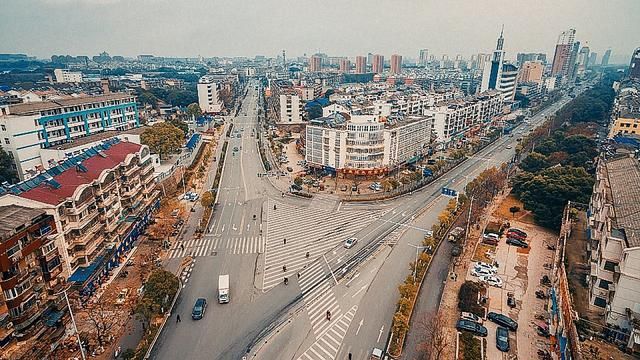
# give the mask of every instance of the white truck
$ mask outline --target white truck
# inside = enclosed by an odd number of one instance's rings
[[[230,301],[229,292],[229,275],[227,274],[225,275],[219,275],[218,297],[218,300],[220,304],[227,303]]]

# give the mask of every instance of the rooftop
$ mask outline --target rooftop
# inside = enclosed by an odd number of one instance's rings
[[[627,239],[628,247],[635,247],[640,246],[640,163],[635,159],[631,157],[623,157],[606,162],[607,176],[609,181],[615,216],[614,220],[618,228],[624,229]]]
[[[131,98],[133,95],[125,93],[111,93],[111,94],[92,96],[84,96],[75,98],[49,101],[26,103],[18,104],[9,106],[9,113],[15,115],[30,115],[42,111],[56,109],[69,106],[79,105],[92,103]]]
[[[33,219],[41,215],[45,214],[45,211],[41,209],[34,209],[16,205],[9,205],[7,206],[0,206],[0,240],[4,240],[13,235],[16,228],[24,225],[31,224]]]
[[[83,137],[73,139],[73,142],[66,143],[50,148],[52,149],[63,150],[67,150],[73,148],[79,147],[93,142],[97,142],[106,140],[114,137],[120,135],[141,135],[147,127],[142,126],[137,128],[119,131],[117,130],[109,130],[93,134]]]
[[[114,168],[124,161],[127,156],[140,151],[141,145],[124,141],[113,141],[107,146],[88,149],[80,156],[70,159],[40,175],[9,188],[9,192],[21,197],[53,205],[57,205],[72,197],[75,191],[79,186],[92,183],[105,170]]]

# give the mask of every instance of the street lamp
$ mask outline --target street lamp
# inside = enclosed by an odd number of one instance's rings
[[[417,266],[419,250],[428,248],[428,246],[420,246],[412,244],[408,244],[408,245],[416,248],[416,252],[414,266],[414,271],[413,275],[414,279],[414,283],[416,281],[417,271]]]
[[[67,291],[71,286],[68,287],[59,292],[54,294],[54,296],[56,296],[63,292],[65,299],[70,315],[71,318],[74,331],[77,337],[78,344],[80,349],[82,360],[86,360],[86,358],[85,354],[77,327],[70,303],[67,295]]]

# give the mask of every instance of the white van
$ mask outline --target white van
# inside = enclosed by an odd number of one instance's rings
[[[219,281],[218,300],[220,304],[227,303],[230,301],[229,292],[229,275],[227,274],[225,275],[219,275]]]

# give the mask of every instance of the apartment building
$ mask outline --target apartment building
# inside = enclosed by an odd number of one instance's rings
[[[0,136],[3,148],[14,161],[14,165],[21,179],[28,178],[37,172],[45,169],[46,164],[41,155],[41,150],[72,142],[77,139],[108,130],[128,130],[139,126],[139,119],[135,96],[124,93],[113,93],[105,95],[80,97],[69,99],[37,102],[13,105],[0,109]]]
[[[57,240],[56,246],[60,252],[64,276],[81,288],[91,290],[100,280],[99,274],[107,271],[121,261],[123,255],[131,246],[148,221],[152,210],[157,206],[159,192],[155,189],[154,168],[148,147],[114,138],[86,150],[81,154],[71,158],[29,180],[1,190],[0,205],[13,204],[34,209],[40,209],[52,216],[56,227],[61,235]]]
[[[424,147],[430,140],[431,119],[426,117],[409,117],[381,122],[372,115],[352,115],[347,118],[338,112],[331,116],[312,120],[306,128],[305,158],[309,165],[320,168],[331,168],[346,174],[373,175],[386,173],[397,167],[407,163],[413,158],[422,154]]]
[[[610,159],[601,158],[597,167],[596,180],[588,211],[588,232],[591,243],[591,265],[589,302],[591,309],[599,311],[608,324],[618,326],[631,332],[629,343],[633,348],[635,340],[640,334],[639,322],[640,318],[640,279],[640,211],[640,163],[633,157],[624,156]]]
[[[15,205],[0,206],[0,303],[4,303],[9,322],[5,322],[5,329],[27,335],[33,334],[41,327],[35,326],[36,322],[43,317],[50,305],[47,300],[48,292],[58,289],[62,283],[59,277],[62,271],[61,258],[56,245],[56,240],[60,235],[56,229],[53,215],[47,214],[44,210]],[[0,318],[3,318],[2,306],[0,305]]]
[[[205,75],[200,78],[197,85],[198,101],[201,110],[206,113],[219,113],[223,110],[224,105],[220,97],[220,92],[222,88],[220,78],[212,75]]]
[[[66,69],[55,69],[54,72],[55,79],[57,83],[79,83],[83,82],[83,74],[80,72],[73,72]]]
[[[630,83],[628,84],[622,84],[618,95],[615,100],[612,112],[612,122],[610,128],[608,137],[612,138],[617,135],[640,135],[640,84],[636,83]]]
[[[466,132],[478,126],[489,123],[494,117],[502,112],[503,104],[503,98],[500,92],[494,90],[490,90],[474,96],[464,99],[456,99],[447,101],[437,104],[432,108],[426,111],[426,114],[433,118],[433,131],[436,136],[436,141],[446,147],[450,146],[451,143],[458,138],[464,137]]]
[[[279,121],[276,123],[283,124],[300,124],[304,122],[303,117],[304,110],[304,106],[300,96],[296,91],[285,91],[279,95],[280,110],[279,115]]]

